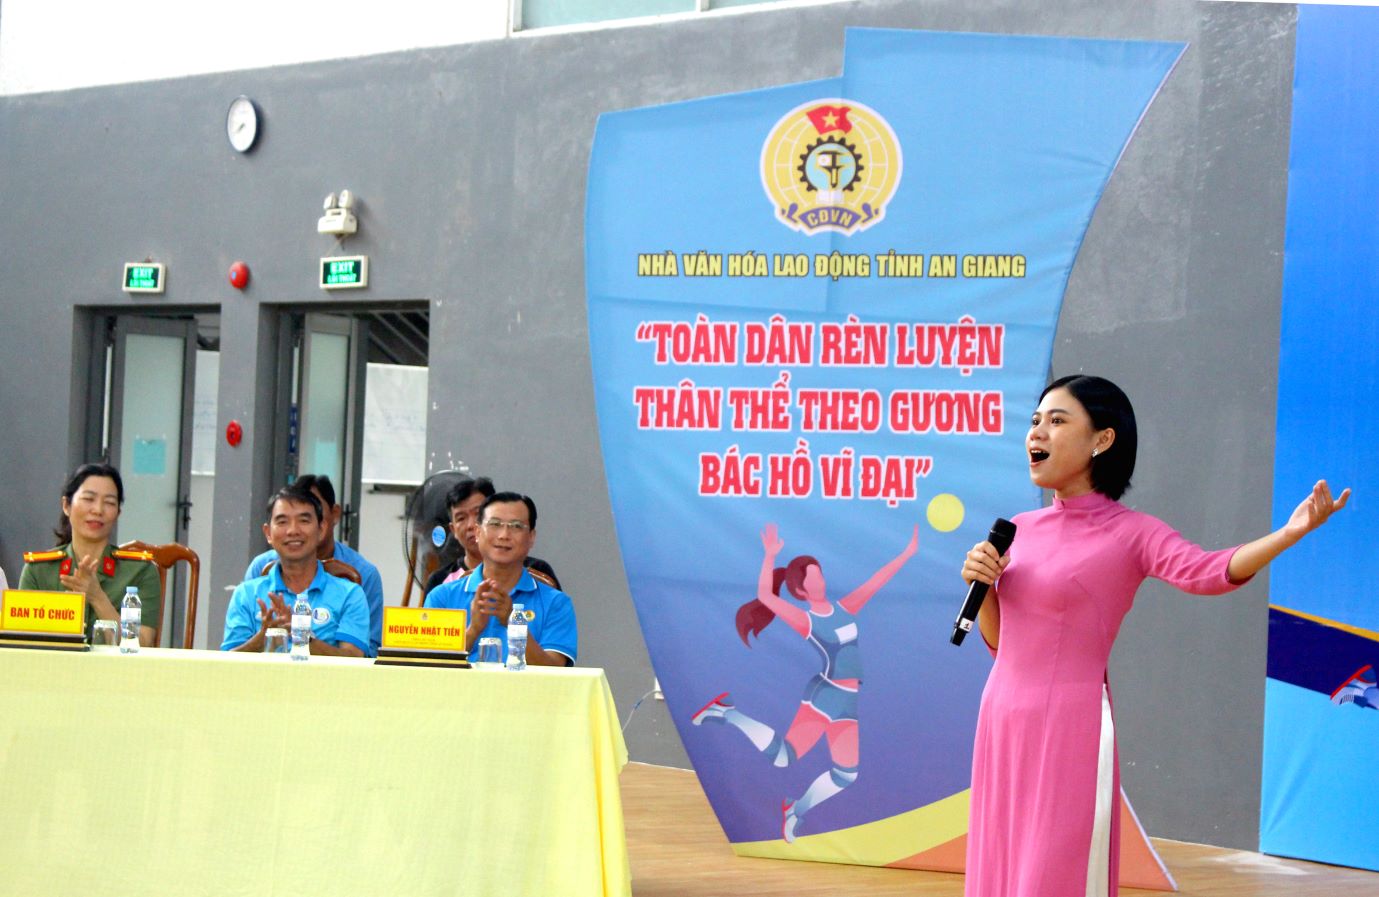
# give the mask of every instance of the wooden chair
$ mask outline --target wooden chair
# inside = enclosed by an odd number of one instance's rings
[[[357,569],[347,563],[333,557],[323,561],[323,566],[327,573],[334,576],[346,579],[358,585],[362,585],[362,578]]]
[[[187,585],[187,595],[183,645],[184,650],[193,648],[197,608],[197,596],[199,585],[200,559],[195,551],[178,543],[155,545],[136,540],[120,545],[122,549],[149,552],[158,569],[162,602],[154,645],[161,645],[161,635],[164,621],[173,602],[169,597],[168,582],[168,571],[179,561],[185,561],[188,565],[190,573]]]
[[[336,558],[332,557],[322,562],[325,571],[330,575],[346,579],[358,585],[362,585],[362,578],[356,568]],[[267,575],[277,563],[276,558],[267,562],[261,571],[259,575]]]

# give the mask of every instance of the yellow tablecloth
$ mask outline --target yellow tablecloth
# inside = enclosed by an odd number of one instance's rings
[[[0,895],[94,895],[370,895],[630,895],[630,880],[618,780],[627,753],[604,674],[597,669],[505,671],[375,667],[361,661],[292,663],[285,657],[229,657],[218,652],[147,650],[133,656],[0,649]]]

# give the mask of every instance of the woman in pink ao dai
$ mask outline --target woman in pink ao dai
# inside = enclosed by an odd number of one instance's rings
[[[1282,528],[1248,544],[1219,551],[1204,551],[1155,518],[1119,504],[1134,470],[1137,436],[1133,408],[1124,393],[1109,380],[1081,375],[1057,380],[1042,393],[1026,441],[1032,482],[1055,493],[1051,506],[1015,516],[1017,535],[1007,555],[1001,558],[988,541],[977,544],[965,557],[963,579],[993,584],[977,623],[996,659],[982,697],[975,738],[965,897],[1113,897],[1117,894],[1119,785],[1107,665],[1117,632],[1143,579],[1153,576],[1194,594],[1221,594],[1239,586],[1347,503],[1349,489],[1334,500],[1326,483],[1320,480]]]

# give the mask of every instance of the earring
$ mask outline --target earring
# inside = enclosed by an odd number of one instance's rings
[[[1091,454],[1092,458],[1094,458],[1098,456],[1099,450],[1095,448],[1094,447]]]

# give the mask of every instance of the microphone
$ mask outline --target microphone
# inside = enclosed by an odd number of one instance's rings
[[[975,581],[970,584],[967,595],[956,620],[950,641],[954,645],[960,645],[975,623],[980,607],[990,587],[987,583]],[[989,531],[987,541],[991,543],[999,556],[1005,555],[1011,545],[1016,534],[1016,524],[1002,518],[997,518]]]

